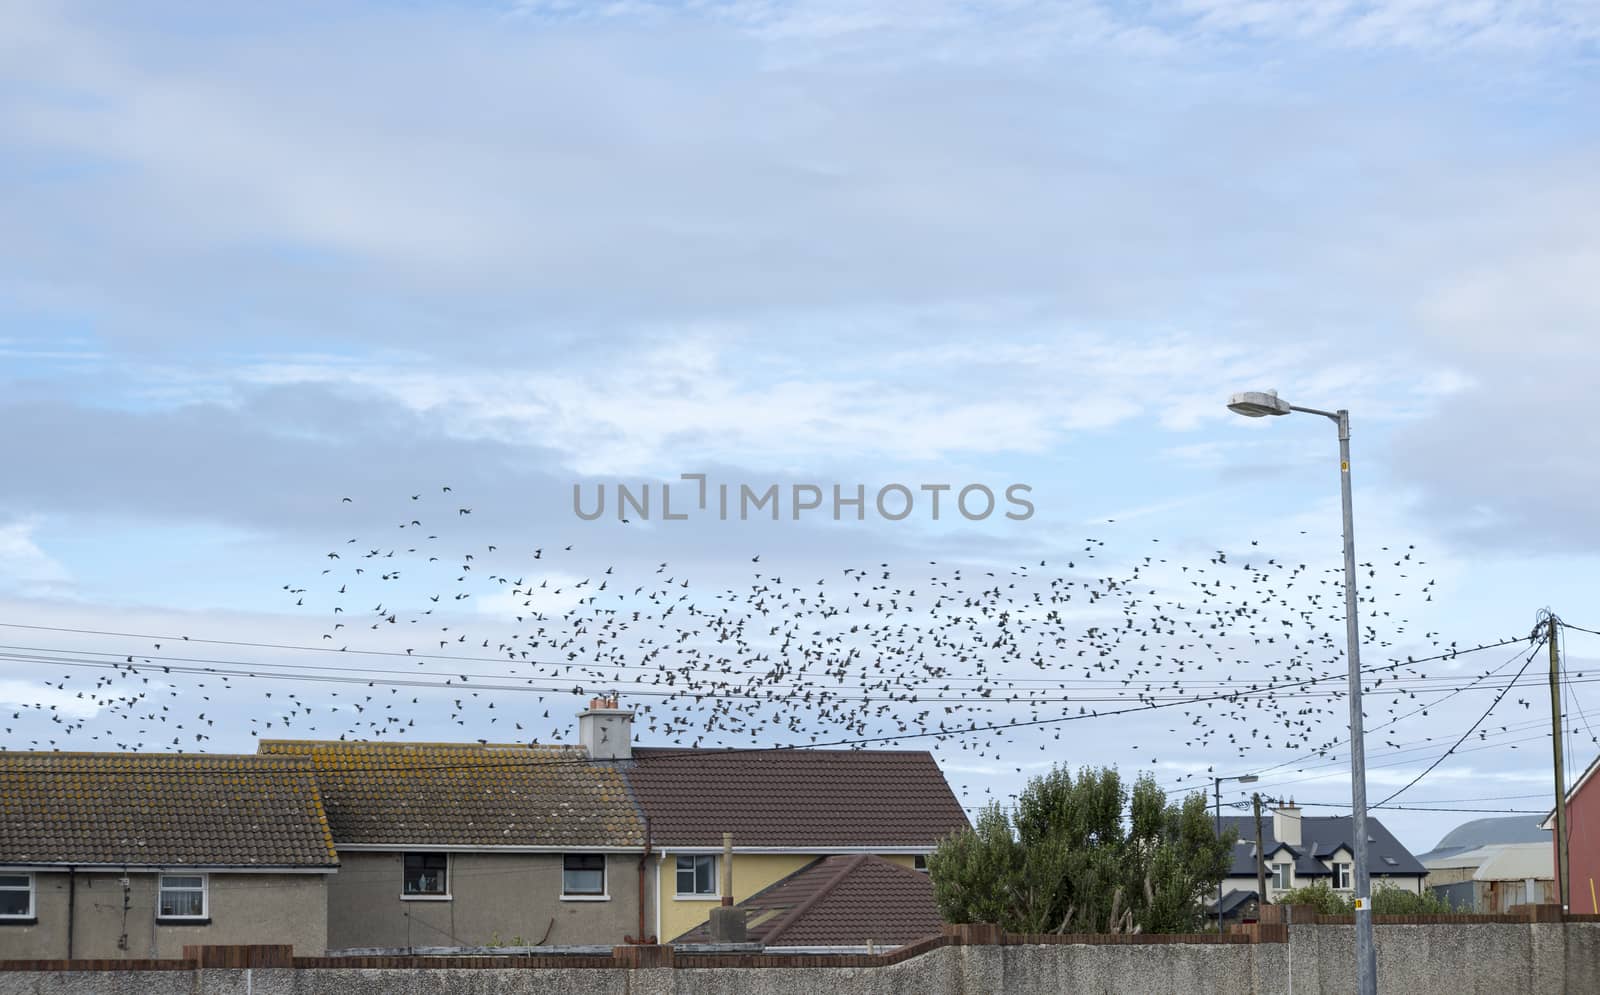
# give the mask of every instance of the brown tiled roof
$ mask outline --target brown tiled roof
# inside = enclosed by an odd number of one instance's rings
[[[928,875],[874,855],[844,855],[821,858],[737,905],[746,911],[748,938],[772,946],[863,946],[869,943],[896,946],[939,934],[941,924]],[[700,943],[711,941],[707,926],[703,924],[673,942]]]
[[[0,864],[207,865],[269,867],[324,867],[338,864],[311,765],[293,758],[204,754],[55,753],[0,751]]]
[[[642,846],[644,823],[615,764],[590,762],[582,747],[479,744],[297,741],[264,741],[258,745],[262,754],[308,757],[314,767],[336,844],[479,846]]]
[[[719,846],[724,832],[733,833],[735,847],[925,847],[970,824],[930,753],[922,751],[824,750],[686,750],[647,748],[634,750],[634,762],[627,770],[628,781],[651,824],[653,842],[659,846]]]

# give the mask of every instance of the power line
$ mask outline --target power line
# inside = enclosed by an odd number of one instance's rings
[[[1417,783],[1425,777],[1456,750],[1489,715],[1524,672],[1537,652],[1544,644],[1547,637],[1541,637],[1534,644],[1522,666],[1512,680],[1495,698],[1488,707],[1460,738],[1443,754],[1408,783],[1372,807],[1381,807]]]

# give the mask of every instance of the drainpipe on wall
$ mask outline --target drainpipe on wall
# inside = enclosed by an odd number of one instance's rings
[[[723,857],[721,906],[730,906],[734,905],[733,896],[733,834],[724,832],[723,837]]]
[[[69,880],[69,894],[66,939],[66,959],[71,960],[74,955],[75,898],[75,866],[68,866]]]
[[[651,823],[647,816],[644,820],[644,833],[645,845],[639,860],[637,869],[638,879],[638,933],[634,936],[624,938],[629,944],[653,944],[658,942],[656,935],[646,935],[647,923],[647,870],[652,851]]]

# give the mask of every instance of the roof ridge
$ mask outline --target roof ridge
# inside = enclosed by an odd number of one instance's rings
[[[234,753],[214,753],[203,751],[172,753],[146,753],[126,751],[36,751],[0,749],[0,762],[12,759],[42,760],[47,759],[96,759],[138,761],[189,761],[308,764],[309,758],[288,754]]]
[[[262,755],[261,750],[266,747],[295,746],[346,748],[437,748],[472,750],[494,750],[517,749],[529,750],[582,749],[581,744],[556,743],[547,744],[533,743],[465,742],[381,740],[324,740],[302,739],[263,739],[258,741],[258,755]]]
[[[860,866],[870,854],[855,854],[848,856],[832,874],[810,896],[799,903],[777,921],[766,933],[763,942],[770,945],[807,912],[813,908],[837,886],[851,871]],[[809,867],[817,867],[829,858],[825,857]]]

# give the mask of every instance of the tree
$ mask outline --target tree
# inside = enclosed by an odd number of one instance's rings
[[[945,838],[928,861],[940,914],[949,922],[994,922],[1013,932],[1179,932],[1198,930],[1203,920],[1203,902],[1226,874],[1236,834],[1231,830],[1218,839],[1201,793],[1172,804],[1149,776],[1141,777],[1129,792],[1114,768],[1082,769],[1075,779],[1066,769],[1057,768],[1029,782],[1010,814],[994,803],[981,810],[974,827]]]

